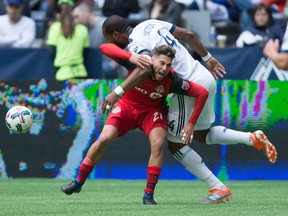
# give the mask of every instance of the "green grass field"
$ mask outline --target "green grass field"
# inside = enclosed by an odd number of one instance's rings
[[[71,182],[68,180],[32,179],[0,179],[0,216],[33,216],[31,215],[76,216],[89,215],[102,216],[112,215],[119,216],[153,216],[181,216],[191,215],[204,216],[216,215],[247,216],[288,216],[288,181],[227,181],[226,183],[233,192],[233,197],[231,201],[225,203],[210,205],[199,205],[194,203],[207,195],[207,188],[205,184],[199,181],[184,181],[160,180],[155,191],[155,199],[159,204],[156,206],[144,206],[142,203],[142,197],[145,184],[145,180],[134,180],[130,181],[120,180],[88,180],[80,193],[69,196],[63,194],[60,190],[60,185]]]

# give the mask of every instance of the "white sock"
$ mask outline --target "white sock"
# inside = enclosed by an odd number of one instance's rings
[[[209,132],[206,137],[206,143],[209,144],[226,144],[224,145],[233,144],[238,144],[240,143],[252,146],[253,145],[252,141],[250,137],[251,132],[245,132],[237,131],[221,126],[215,126],[211,128],[210,128]]]
[[[202,158],[192,149],[187,145],[172,155],[177,160],[192,174],[198,178],[203,181],[211,188],[217,184],[224,185],[209,169],[202,160]]]

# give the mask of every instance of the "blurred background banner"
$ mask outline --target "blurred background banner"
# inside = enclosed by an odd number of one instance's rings
[[[49,55],[48,49],[42,48],[24,48],[20,49],[0,48],[0,57],[1,61],[0,68],[0,80],[38,80],[42,78],[49,80],[55,80],[55,74],[56,70],[53,65],[53,62]],[[99,49],[84,49],[84,63],[89,74],[89,78],[94,78],[96,79],[101,78],[101,73],[102,55]]]
[[[227,72],[225,79],[244,80],[288,80],[288,73],[277,69],[272,62],[268,61],[263,55],[263,48],[257,47],[236,48],[228,47],[226,48],[210,48],[209,50],[213,56],[223,64]],[[49,80],[55,80],[55,69],[52,61],[48,54],[48,50],[44,48],[38,49],[28,48],[30,49],[0,49],[0,56],[1,61],[0,68],[0,80],[38,80],[42,78]],[[85,56],[85,65],[88,72],[88,78],[99,79],[103,78],[102,67],[102,53],[97,49],[86,49],[84,54]]]
[[[74,178],[76,174],[80,164],[89,146],[98,138],[106,118],[101,113],[101,105],[106,95],[122,82],[122,80],[100,80],[96,79],[74,80],[59,82],[41,79],[36,81],[0,81],[0,112],[3,122],[0,126],[0,174],[1,178],[16,177]],[[222,125],[245,131],[263,130],[274,144],[278,151],[278,159],[275,164],[271,164],[267,161],[266,156],[255,149],[245,145],[223,146],[219,145],[209,146],[194,142],[190,146],[201,155],[208,167],[223,180],[250,180],[255,179],[288,180],[287,168],[288,164],[288,139],[287,135],[288,127],[288,101],[287,97],[288,87],[287,82],[275,81],[242,81],[225,80],[217,82],[217,94],[215,99],[216,125]],[[150,146],[147,139],[138,129],[116,140],[108,149],[89,177],[90,178],[111,178],[126,179],[126,173],[130,171],[129,177],[135,179],[146,179],[146,164],[149,158]],[[18,135],[10,133],[4,122],[5,115],[9,108],[17,104],[25,105],[31,110],[35,117],[35,121],[29,133]],[[161,179],[194,179],[168,152],[165,147],[165,159]]]

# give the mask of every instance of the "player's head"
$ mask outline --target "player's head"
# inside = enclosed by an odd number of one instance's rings
[[[158,47],[157,47],[152,57],[153,65],[151,76],[153,80],[157,81],[161,81],[169,72],[171,68],[172,62],[175,56],[176,52],[173,48],[167,45],[163,45]]]
[[[129,25],[126,19],[125,19],[120,16],[116,15],[112,15],[105,20],[102,26],[102,29],[104,37],[111,43],[113,43],[122,48],[124,48],[129,44],[128,35],[129,37],[128,32],[131,27]]]

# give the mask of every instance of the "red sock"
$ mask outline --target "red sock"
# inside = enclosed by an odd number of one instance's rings
[[[143,192],[148,193],[146,192],[151,193],[153,194],[154,193],[154,189],[158,181],[160,175],[161,169],[160,167],[154,166],[149,166],[147,169],[147,177],[146,182],[147,182],[145,191]]]
[[[76,180],[80,181],[81,184],[84,184],[88,176],[92,171],[95,165],[89,158],[85,157],[81,164],[80,165],[79,171]]]

